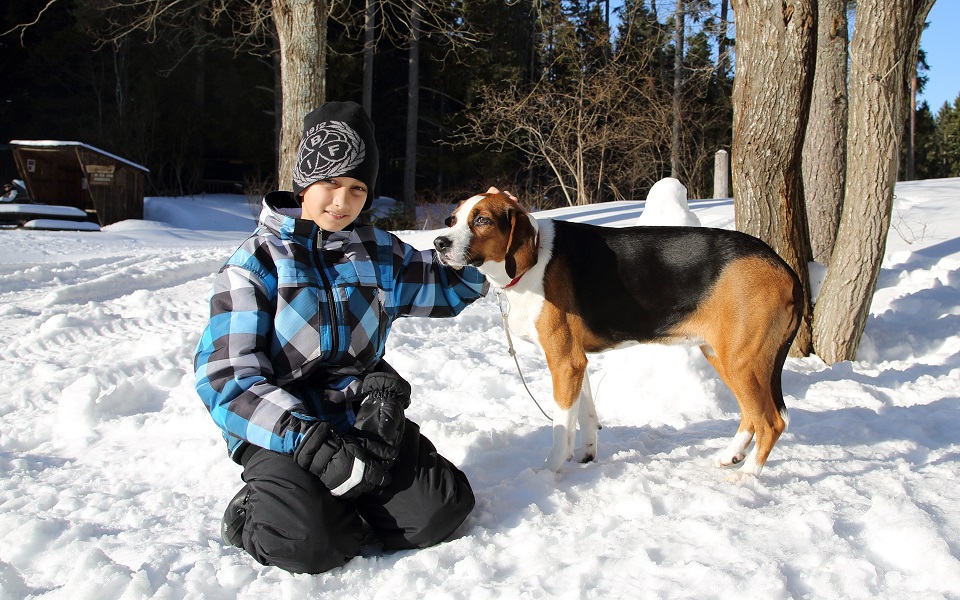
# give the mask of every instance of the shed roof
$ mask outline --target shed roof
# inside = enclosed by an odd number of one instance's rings
[[[143,166],[85,143],[73,141],[39,140],[10,140],[10,145],[26,147],[45,148],[70,147],[78,146],[95,152],[145,172],[149,172],[149,169]]]

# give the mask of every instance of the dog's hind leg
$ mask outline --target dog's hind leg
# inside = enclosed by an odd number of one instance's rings
[[[585,372],[578,402],[579,406],[578,417],[581,445],[574,454],[574,460],[581,463],[585,463],[595,460],[597,453],[599,423],[587,373]]]
[[[799,319],[798,289],[799,283],[790,271],[775,261],[758,256],[741,259],[728,265],[691,322],[701,325],[696,331],[706,343],[701,350],[736,397],[741,413],[740,425],[733,439],[714,459],[717,466],[741,465],[739,476],[759,476],[770,453],[786,426],[786,410],[783,400],[780,379],[783,365]],[[756,442],[748,455],[744,453],[753,438]]]
[[[740,425],[737,432],[727,446],[715,455],[713,463],[717,467],[727,467],[742,463],[746,456],[746,450],[753,438],[753,430],[748,421],[742,415]],[[736,396],[736,391],[728,378],[723,364],[717,356],[713,348],[709,346],[700,346],[701,351],[717,372],[720,377]]]
[[[741,423],[740,427],[727,447],[715,455],[714,460],[714,465],[718,467],[726,467],[742,463],[746,457],[745,450],[753,438],[753,433],[746,427],[744,423]]]
[[[772,449],[786,426],[784,416],[786,412],[781,399],[779,403],[775,400],[772,385],[775,358],[770,356],[770,352],[763,343],[751,344],[733,344],[737,351],[731,351],[727,348],[721,349],[718,356],[705,355],[737,398],[741,413],[741,421],[737,432],[726,448],[716,455],[714,464],[721,467],[740,464],[740,475],[759,475]],[[745,456],[745,450],[755,436],[756,440],[750,453]]]
[[[774,356],[767,361],[757,361],[752,364],[752,369],[744,369],[739,373],[733,389],[740,403],[743,422],[748,420],[755,436],[754,447],[744,460],[739,470],[738,476],[759,476],[771,451],[787,426],[788,414],[779,388],[783,358]],[[785,346],[781,354],[785,357],[787,349]]]

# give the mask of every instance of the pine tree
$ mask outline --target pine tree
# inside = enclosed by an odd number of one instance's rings
[[[939,165],[938,171],[941,177],[960,177],[960,93],[952,104],[945,102],[938,112],[936,119],[936,136],[939,147],[937,161]]]

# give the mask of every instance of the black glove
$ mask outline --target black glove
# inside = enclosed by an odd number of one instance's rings
[[[354,498],[375,488],[389,484],[391,478],[387,470],[397,455],[397,449],[379,441],[346,435],[340,435],[333,431],[328,423],[320,422],[308,431],[294,453],[294,459],[300,466],[318,477],[330,490],[332,495],[346,499]]]
[[[396,447],[403,435],[405,421],[404,410],[410,406],[411,387],[409,383],[397,374],[389,372],[375,372],[365,378],[361,390],[366,396],[357,414],[354,427],[362,432],[363,437],[375,440],[381,440],[391,446]]]

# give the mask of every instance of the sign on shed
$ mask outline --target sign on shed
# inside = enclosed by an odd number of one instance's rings
[[[67,141],[35,140],[12,140],[10,144],[19,173],[26,183],[28,192],[33,202],[53,205],[72,206],[83,210],[102,227],[126,219],[142,219],[145,189],[145,175],[150,171],[142,166],[84,143]]]

